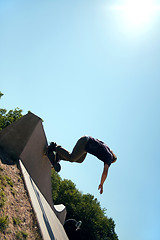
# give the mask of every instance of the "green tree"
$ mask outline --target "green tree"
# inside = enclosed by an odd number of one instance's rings
[[[17,109],[7,111],[6,109],[0,109],[0,130],[1,130],[15,121],[23,116],[22,114],[22,110],[18,108],[15,108]],[[0,99],[3,95],[3,94],[0,90]]]
[[[115,224],[113,220],[105,215],[107,209],[102,209],[98,201],[93,195],[89,194],[83,194],[78,190],[76,188],[75,184],[70,180],[65,180],[67,179],[62,180],[58,174],[53,170],[52,173],[52,190],[53,200],[55,204],[64,203],[67,209],[67,219],[74,219],[78,221],[81,220],[82,224],[80,238],[75,239],[88,240],[118,240],[118,236],[115,232]]]
[[[0,90],[0,99],[3,95],[3,94]]]

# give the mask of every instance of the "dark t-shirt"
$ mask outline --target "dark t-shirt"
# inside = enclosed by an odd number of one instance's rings
[[[103,142],[97,139],[92,138],[94,137],[89,137],[88,141],[86,145],[85,150],[89,153],[95,156],[109,166],[110,166],[113,160],[113,156],[111,152],[110,153],[110,148]]]

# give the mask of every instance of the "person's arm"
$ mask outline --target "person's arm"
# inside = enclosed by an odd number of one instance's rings
[[[100,190],[100,194],[104,193],[103,192],[103,185],[106,179],[108,174],[108,170],[109,168],[108,164],[105,164],[104,167],[103,172],[101,178],[101,180],[98,190]]]

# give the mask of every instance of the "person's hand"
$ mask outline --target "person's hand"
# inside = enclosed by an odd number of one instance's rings
[[[101,183],[98,188],[99,191],[100,189],[100,194],[104,193],[103,192],[103,185]]]

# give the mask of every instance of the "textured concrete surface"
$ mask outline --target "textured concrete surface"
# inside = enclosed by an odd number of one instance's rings
[[[64,205],[62,206],[61,211],[54,207],[52,199],[51,186],[51,164],[47,157],[44,155],[44,151],[47,145],[47,140],[44,131],[41,119],[32,113],[29,113],[24,116],[1,131],[0,132],[0,154],[2,162],[8,164],[13,164],[17,162],[21,159],[30,176],[33,180],[57,216],[63,225],[66,215],[66,210]]]
[[[19,160],[20,155],[22,152],[29,139],[33,132],[35,127],[40,120],[41,122],[41,119],[35,115],[31,113],[28,113],[21,118],[16,121],[7,127],[0,131],[0,146],[3,150],[4,152],[8,154],[9,157],[15,162]]]
[[[22,173],[23,174],[25,183],[30,197],[32,205],[38,221],[42,236],[44,240],[69,240],[66,234],[62,225],[56,216],[54,212],[46,200],[37,187],[25,168],[22,162],[20,160],[20,165]]]

